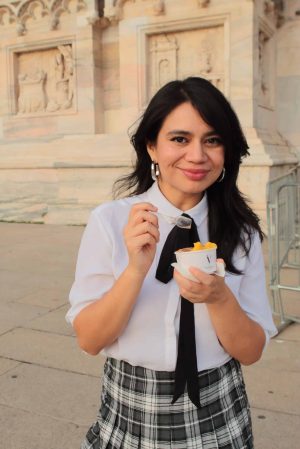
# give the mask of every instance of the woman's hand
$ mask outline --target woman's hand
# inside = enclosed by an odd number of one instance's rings
[[[146,275],[153,261],[156,250],[156,245],[159,240],[158,219],[154,212],[158,211],[156,207],[150,203],[138,203],[132,207],[129,216],[128,222],[124,229],[124,238],[128,253],[129,259],[129,263],[128,268],[134,273],[144,276]]]
[[[245,365],[251,364],[257,361],[261,356],[265,342],[265,332],[259,324],[251,319],[241,307],[232,292],[226,284],[223,277],[213,274],[207,274],[192,266],[189,270],[198,281],[191,281],[181,275],[178,271],[174,270],[174,277],[179,286],[180,294],[192,303],[205,303],[213,326],[219,341],[225,350],[233,357]]]
[[[178,271],[174,270],[174,277],[179,287],[180,295],[193,303],[203,303],[212,304],[224,302],[228,295],[228,290],[223,277],[213,274],[208,274],[194,267],[190,267],[189,271],[193,274],[197,281],[190,280],[181,275]]]

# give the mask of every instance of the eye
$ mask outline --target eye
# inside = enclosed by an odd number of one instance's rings
[[[204,142],[207,146],[214,147],[220,146],[224,143],[222,143],[222,139],[218,136],[212,136],[205,139]]]
[[[188,141],[186,137],[182,136],[176,136],[172,138],[171,141],[181,144],[187,143],[187,141]]]

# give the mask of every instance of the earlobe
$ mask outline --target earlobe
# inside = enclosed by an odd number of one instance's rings
[[[155,151],[155,147],[152,144],[148,143],[147,146],[147,151],[150,157],[153,162],[156,162],[154,156]]]

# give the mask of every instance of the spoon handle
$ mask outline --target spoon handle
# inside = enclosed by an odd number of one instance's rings
[[[191,227],[192,219],[188,217],[180,216],[175,217],[169,216],[160,212],[156,212],[156,214],[162,218],[167,222],[170,224],[173,224],[179,227],[180,228],[186,229],[190,229]]]

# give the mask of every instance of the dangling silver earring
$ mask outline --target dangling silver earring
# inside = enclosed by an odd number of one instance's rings
[[[217,180],[218,183],[222,182],[225,176],[225,168],[223,167],[222,173],[220,179]]]
[[[151,166],[151,176],[154,181],[156,181],[158,176],[160,175],[159,168],[158,164],[152,161]]]

